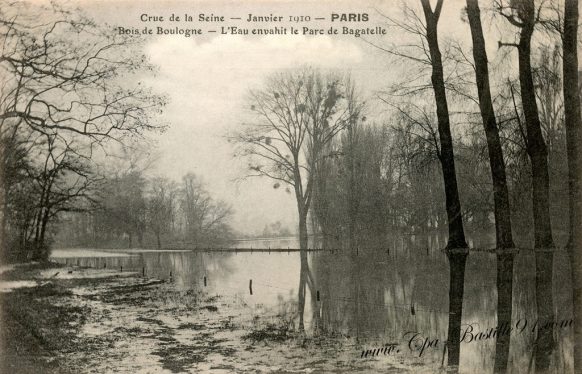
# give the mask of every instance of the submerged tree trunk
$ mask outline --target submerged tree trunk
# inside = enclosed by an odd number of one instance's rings
[[[478,0],[467,0],[467,13],[471,30],[475,68],[480,110],[486,137],[493,185],[494,199],[494,208],[496,235],[496,244],[498,249],[509,249],[514,247],[512,232],[509,199],[505,166],[502,148],[491,96],[487,55],[480,17],[480,12]],[[510,326],[512,311],[513,254],[508,252],[497,254],[497,288],[498,292],[497,307],[497,326]],[[505,373],[507,369],[510,343],[510,334],[501,334],[496,336],[496,345],[494,369],[494,373]]]
[[[529,0],[518,3],[518,9],[522,24],[518,49],[520,89],[527,133],[526,138],[526,149],[531,162],[533,198],[533,207],[536,272],[536,295],[538,319],[541,323],[554,322],[553,300],[552,296],[553,244],[549,207],[549,190],[548,157],[546,144],[544,140],[537,107],[531,62],[531,41],[535,23],[535,6],[533,0]],[[537,372],[548,372],[552,352],[554,345],[553,328],[539,329],[535,345],[535,364]]]
[[[582,371],[582,235],[581,231],[582,223],[582,189],[580,185],[582,176],[580,150],[582,118],[581,117],[578,72],[577,39],[579,12],[578,7],[578,0],[565,0],[563,47],[563,81],[564,105],[568,163],[570,235],[568,245],[571,264],[571,271],[573,291],[574,335],[574,368],[576,373]]]
[[[434,12],[431,8],[429,0],[421,0],[426,22],[426,37],[430,53],[432,68],[431,80],[435,96],[440,144],[440,159],[444,180],[449,236],[446,249],[450,267],[449,302],[449,319],[447,340],[449,372],[458,372],[460,356],[460,329],[462,317],[462,311],[465,267],[467,255],[467,246],[465,238],[456,175],[452,138],[441,54],[439,49],[437,27],[443,3],[443,0],[438,0]]]

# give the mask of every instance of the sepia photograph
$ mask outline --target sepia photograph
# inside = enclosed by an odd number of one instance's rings
[[[582,4],[577,0],[37,0],[4,0],[0,8],[0,373],[275,373],[582,374],[582,42]]]

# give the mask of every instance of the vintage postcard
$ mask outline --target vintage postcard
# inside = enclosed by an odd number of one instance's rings
[[[401,0],[397,1],[183,0],[5,0],[0,5],[0,373],[582,373],[582,155],[579,0]]]

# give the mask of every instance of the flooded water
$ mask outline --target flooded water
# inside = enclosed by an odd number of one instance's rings
[[[401,355],[421,365],[440,364],[444,359],[448,317],[449,268],[446,256],[439,251],[401,248],[390,250],[359,250],[357,255],[340,252],[309,252],[307,266],[301,262],[299,252],[225,252],[217,253],[152,251],[96,253],[92,256],[62,250],[52,259],[65,264],[139,272],[148,277],[170,280],[176,288],[202,290],[211,294],[234,295],[249,305],[248,313],[261,313],[266,310],[303,314],[306,332],[357,340],[363,349],[372,349],[393,343],[400,347]],[[495,339],[492,332],[497,326],[496,254],[472,251],[467,258],[464,290],[460,371],[464,373],[492,372],[495,355]],[[520,253],[515,256],[514,267],[511,343],[509,353],[509,373],[525,372],[531,367],[534,339],[542,322],[537,322],[535,298],[535,261],[533,253]],[[569,322],[572,317],[570,273],[569,262],[565,251],[554,254],[553,300],[547,300],[553,304],[558,325],[554,333],[557,343],[552,357],[556,372],[572,373],[572,328]],[[294,247],[293,239],[282,242],[272,241],[247,242],[245,248]],[[301,279],[308,283],[304,311],[297,310],[301,302],[298,291]]]

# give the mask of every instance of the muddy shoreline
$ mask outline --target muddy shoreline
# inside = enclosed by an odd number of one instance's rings
[[[138,273],[121,272],[113,269],[95,269],[51,263],[47,264],[27,264],[0,273],[0,283],[15,286],[0,293],[1,317],[1,373],[103,373],[107,372],[140,373],[179,373],[183,372],[242,373],[269,373],[362,372],[375,371],[389,373],[415,371],[398,360],[389,360],[383,357],[365,360],[358,358],[361,345],[352,338],[307,335],[296,330],[292,317],[273,310],[254,311],[242,300],[232,295],[210,295],[196,290],[178,290],[171,281],[147,278]]]

